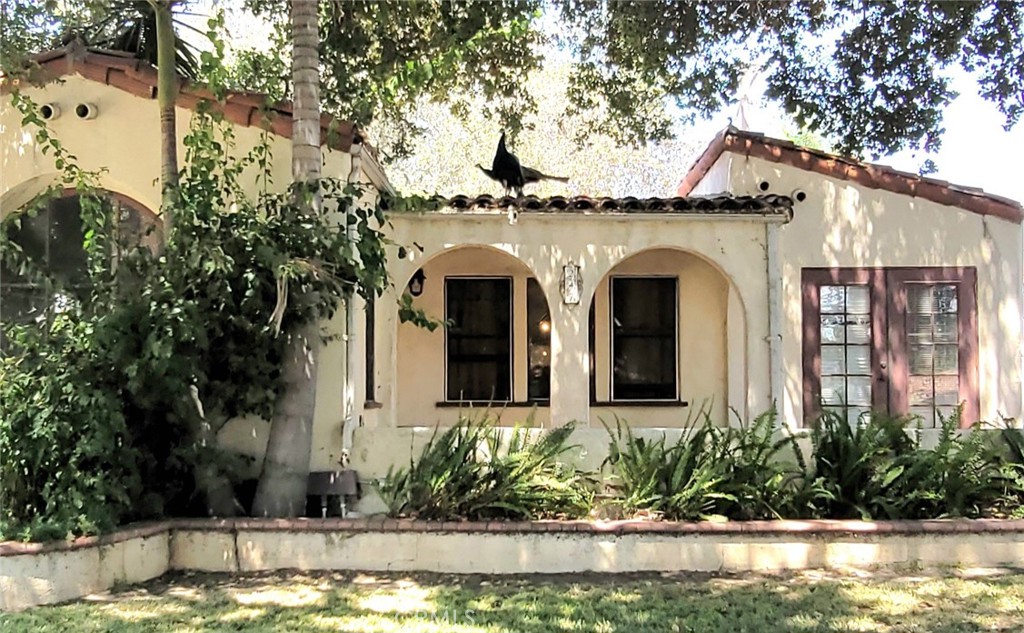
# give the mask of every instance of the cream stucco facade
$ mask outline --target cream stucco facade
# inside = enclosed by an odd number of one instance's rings
[[[705,180],[692,190],[695,195],[711,193],[723,186],[738,196],[759,191],[766,182],[770,190],[792,196],[802,191],[807,197],[796,206],[793,221],[779,231],[782,290],[782,361],[786,369],[785,388],[780,409],[786,419],[797,424],[804,419],[801,391],[801,270],[810,268],[933,267],[973,267],[977,269],[978,373],[981,420],[996,421],[1006,417],[1021,418],[1022,228],[1019,223],[991,215],[984,215],[914,196],[876,188],[756,157],[727,152],[718,158]]]
[[[390,238],[399,245],[419,245],[399,259],[397,246],[390,251],[389,270],[393,283],[375,303],[370,325],[361,299],[353,307],[359,316],[355,330],[330,342],[321,356],[312,461],[313,470],[337,470],[344,450],[346,339],[363,369],[351,377],[356,397],[351,464],[366,481],[383,475],[391,464],[405,462],[438,425],[445,426],[488,405],[447,399],[446,329],[431,331],[400,322],[398,301],[420,269],[426,280],[414,304],[435,318],[446,318],[445,279],[466,277],[510,279],[510,399],[489,404],[507,425],[531,418],[540,427],[576,422],[582,462],[598,464],[609,439],[603,427],[620,417],[634,426],[679,430],[705,410],[717,425],[748,420],[777,403],[784,422],[796,428],[803,424],[802,270],[809,268],[966,266],[977,269],[978,392],[981,418],[1019,417],[1021,404],[1022,235],[1020,223],[727,150],[713,162],[691,189],[693,195],[729,194],[754,197],[769,193],[797,199],[785,212],[738,211],[735,205],[671,208],[522,210],[514,221],[504,209],[488,205],[391,214]],[[156,101],[71,73],[58,83],[23,90],[34,102],[60,104],[63,114],[48,126],[85,169],[101,171],[100,185],[155,212],[159,209],[159,129]],[[611,279],[636,276],[675,280],[674,395],[654,402],[613,397]],[[14,212],[58,177],[50,156],[42,155],[32,131],[21,126],[21,116],[6,97],[0,103],[0,212]],[[550,359],[550,397],[530,399],[527,288],[535,281],[546,302],[545,321],[550,329],[543,354]],[[267,442],[268,422],[254,419],[233,420],[221,431],[221,445],[261,460]],[[282,190],[289,181],[289,138],[271,133],[273,185]],[[327,149],[324,176],[347,178],[352,168],[350,153]],[[258,126],[234,125],[236,152],[246,152],[265,134]],[[378,165],[369,156],[355,177],[380,189],[389,187]],[[566,266],[579,267],[579,302],[567,300],[562,288]],[[93,103],[99,115],[85,121],[72,114],[75,103]],[[188,129],[191,110],[178,108],[179,135]],[[342,312],[327,328],[333,334],[345,334]],[[362,366],[370,345],[373,364]],[[254,177],[246,185],[255,194]]]

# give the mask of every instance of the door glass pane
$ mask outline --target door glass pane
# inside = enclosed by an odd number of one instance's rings
[[[852,405],[867,406],[871,406],[871,378],[868,376],[849,376],[847,379],[847,404]]]
[[[840,313],[844,312],[845,295],[843,286],[820,286],[820,313],[827,314]]]
[[[845,312],[848,314],[868,314],[870,310],[869,295],[868,287],[863,285],[846,286],[846,303]]]
[[[853,424],[872,404],[872,389],[870,292],[868,286],[862,285],[833,285],[820,287],[821,359],[821,403],[843,415]]]
[[[844,347],[837,345],[822,346],[821,371],[822,375],[842,375],[846,373],[844,354]]]
[[[847,342],[851,344],[870,344],[870,317],[867,315],[851,315],[846,320],[847,324],[846,331]]]
[[[841,343],[845,342],[844,331],[845,318],[841,315],[821,315],[821,343]]]
[[[956,375],[941,375],[934,377],[934,401],[940,405],[957,405],[959,402],[959,377]]]
[[[907,286],[907,298],[906,331],[909,345],[908,372],[909,402],[911,406],[911,412],[922,417],[926,426],[935,426],[941,422],[933,405],[939,405],[940,412],[959,402],[959,361],[957,307],[957,286],[953,284],[938,284],[912,283]]]
[[[824,376],[821,380],[821,399],[823,404],[828,405],[846,405],[845,378],[841,376]]]
[[[870,360],[871,348],[866,345],[849,345],[846,349],[846,373],[853,375],[871,375],[871,367]]]

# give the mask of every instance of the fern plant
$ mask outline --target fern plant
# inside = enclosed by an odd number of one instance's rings
[[[437,429],[418,459],[410,461],[409,467],[391,468],[378,486],[378,490],[391,516],[412,516],[428,519],[528,519],[554,517],[577,517],[585,515],[593,505],[593,476],[561,461],[564,455],[574,447],[568,443],[574,428],[570,425],[538,433],[531,430],[532,415],[523,426],[516,426],[505,436],[492,417],[486,414],[477,419],[462,418],[457,424],[439,433]]]

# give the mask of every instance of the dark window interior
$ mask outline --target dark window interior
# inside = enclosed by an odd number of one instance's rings
[[[615,277],[611,279],[612,301],[613,400],[673,400],[677,398],[676,372],[677,344],[677,279],[669,277],[659,278]]]
[[[551,335],[551,322],[545,295],[536,279],[530,277],[527,281],[527,315],[528,341],[528,400],[546,400],[550,399]]]
[[[494,401],[509,401],[511,396],[511,278],[445,278],[446,307],[444,316],[452,322],[446,330],[447,364],[446,399],[450,401],[469,400]]]
[[[375,299],[372,295],[366,302],[365,307],[365,338],[364,342],[365,356],[365,392],[364,397],[367,402],[375,402]]]
[[[26,323],[44,321],[49,310],[59,310],[87,298],[90,285],[79,196],[72,194],[50,200],[35,213],[25,211],[12,226],[9,235],[12,242],[20,247],[32,266],[51,277],[42,282],[36,277],[11,268],[0,260],[0,323]],[[158,227],[153,215],[127,205],[118,198],[103,198],[103,204],[113,204],[118,237],[118,247],[122,249],[132,248],[141,244],[159,243]],[[0,347],[4,346],[0,334]]]

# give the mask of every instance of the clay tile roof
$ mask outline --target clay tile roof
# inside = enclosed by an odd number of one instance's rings
[[[38,54],[30,60],[35,63],[29,68],[28,80],[34,84],[45,83],[66,75],[75,74],[125,91],[143,98],[155,99],[157,91],[157,74],[154,66],[127,53],[83,46],[73,41],[69,46]],[[290,138],[292,133],[292,108],[290,102],[268,103],[266,95],[258,93],[229,91],[220,107],[226,120],[244,126],[258,126],[282,137]],[[330,148],[348,152],[357,136],[362,140],[359,130],[350,122],[337,120],[325,114],[321,121],[321,138]],[[182,80],[177,106],[193,109],[204,99],[215,100],[212,92],[200,85]],[[0,83],[0,94],[7,94],[13,88],[8,79]],[[376,150],[365,143],[365,147],[376,161]]]
[[[1024,219],[1024,210],[1020,202],[986,192],[977,188],[955,185],[942,180],[900,171],[884,165],[868,163],[796,145],[790,141],[768,137],[762,134],[741,130],[731,126],[720,132],[684,176],[677,190],[679,196],[689,195],[725,151],[788,165],[838,179],[849,180],[866,187],[886,190],[917,197],[984,215],[991,215],[1020,224]]]
[[[438,196],[433,198],[425,205],[427,210],[463,212],[504,212],[514,206],[520,212],[570,215],[575,214],[600,215],[635,214],[684,215],[779,217],[788,220],[792,218],[793,202],[789,197],[771,194],[752,196],[677,197],[640,199],[633,197],[618,198],[577,196],[572,197],[556,196],[545,198],[526,196],[522,198],[504,197],[498,198],[484,194],[476,196],[457,195],[446,198]]]

